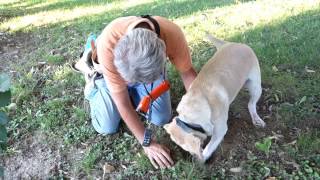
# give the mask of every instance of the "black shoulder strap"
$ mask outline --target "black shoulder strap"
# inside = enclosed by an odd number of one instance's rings
[[[158,36],[159,38],[160,36],[160,27],[157,21],[149,15],[141,15],[142,18],[146,18],[152,22],[155,28],[156,33]]]

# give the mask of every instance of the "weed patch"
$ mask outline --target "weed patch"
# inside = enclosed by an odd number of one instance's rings
[[[315,0],[305,1],[278,0],[244,1],[225,0],[212,2],[203,0],[169,1],[94,1],[27,1],[22,2],[12,1],[1,2],[0,11],[0,57],[1,61],[0,68],[11,73],[13,81],[12,90],[12,101],[16,106],[15,110],[8,110],[8,116],[12,118],[8,123],[8,147],[5,155],[11,155],[10,168],[3,170],[16,172],[17,179],[24,177],[21,170],[21,159],[26,159],[19,152],[25,150],[25,155],[46,164],[41,172],[51,173],[50,167],[54,164],[53,174],[61,178],[101,179],[101,163],[110,162],[116,169],[105,178],[140,179],[264,179],[270,178],[289,179],[319,179],[319,141],[320,97],[317,92],[320,92],[319,36],[319,2]],[[263,96],[260,100],[258,110],[267,123],[267,129],[263,130],[253,129],[249,121],[246,104],[247,99],[240,97],[241,105],[235,105],[230,111],[230,127],[225,141],[230,141],[222,146],[205,165],[198,164],[191,156],[169,140],[164,131],[160,131],[156,134],[160,141],[169,144],[176,163],[173,168],[164,170],[155,170],[141,150],[141,145],[122,126],[119,133],[111,136],[100,136],[93,130],[83,94],[84,78],[79,74],[72,72],[67,64],[78,59],[86,38],[90,32],[99,34],[106,25],[118,16],[149,14],[167,17],[181,27],[188,41],[194,65],[197,71],[211,58],[215,51],[213,46],[203,40],[204,31],[208,31],[215,36],[225,40],[248,44],[255,51],[261,66],[263,89]],[[54,146],[44,146],[43,152],[61,153],[61,157],[68,157],[68,149],[82,149],[73,156],[84,157],[80,160],[73,158],[62,158],[57,160],[59,164],[44,161],[45,157],[36,158],[37,155],[47,155],[47,153],[37,154],[28,147],[36,138],[29,138],[40,132],[46,135],[46,142],[53,143],[58,139],[63,142]],[[178,104],[185,90],[179,74],[169,62],[167,68],[171,86],[171,93],[173,108]],[[285,138],[278,140],[262,139],[273,136],[275,132],[280,134]],[[31,173],[28,178],[43,178]]]
[[[313,130],[313,131],[303,134],[301,134],[298,138],[297,142],[298,150],[302,153],[307,155],[309,154],[320,153],[320,132],[316,130]]]
[[[95,145],[93,145],[86,153],[83,159],[81,164],[81,168],[87,173],[91,173],[89,172],[94,168],[97,161],[101,158],[101,154],[102,146],[99,144]]]

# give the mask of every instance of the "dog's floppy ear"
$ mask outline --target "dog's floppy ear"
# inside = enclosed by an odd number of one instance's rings
[[[164,125],[163,127],[168,134],[171,134],[174,128],[174,123],[175,123],[173,118],[172,122],[169,123]]]

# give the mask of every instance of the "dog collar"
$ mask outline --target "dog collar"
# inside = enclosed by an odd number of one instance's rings
[[[199,125],[195,124],[189,124],[183,121],[178,117],[176,117],[176,121],[177,125],[183,129],[185,131],[189,133],[193,131],[198,131],[202,133],[205,133],[204,129]]]

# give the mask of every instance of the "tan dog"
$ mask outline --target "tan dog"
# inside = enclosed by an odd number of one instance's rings
[[[234,43],[222,41],[207,34],[208,38],[218,49],[214,56],[205,64],[192,84],[187,92],[182,98],[177,108],[178,117],[174,118],[172,122],[164,127],[170,135],[171,139],[185,150],[193,154],[197,155],[200,159],[204,161],[208,159],[216,149],[221,142],[228,129],[227,125],[229,106],[243,86],[249,90],[250,96],[248,107],[254,126],[265,127],[265,122],[259,116],[256,111],[256,104],[260,97],[262,92],[261,85],[261,78],[258,60],[255,54],[251,48],[244,44]],[[204,139],[204,135],[212,137],[204,149],[201,148]],[[191,127],[199,125],[205,132],[202,134]]]

